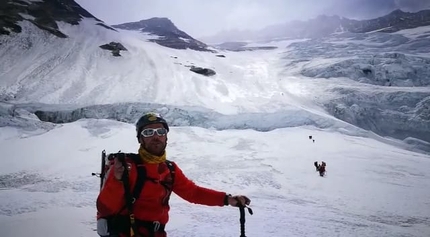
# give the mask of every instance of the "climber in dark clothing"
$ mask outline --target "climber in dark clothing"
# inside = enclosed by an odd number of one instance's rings
[[[314,165],[316,169],[316,171],[318,171],[321,177],[325,175],[326,169],[326,164],[323,160],[321,165],[320,166],[316,160],[314,163]]]

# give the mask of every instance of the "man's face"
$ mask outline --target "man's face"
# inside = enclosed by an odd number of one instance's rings
[[[153,134],[152,136],[146,137],[145,137],[141,134],[140,133],[139,140],[139,141],[144,148],[151,154],[159,156],[163,155],[167,144],[167,134],[163,135],[159,135],[156,131],[152,131],[148,133],[145,134],[149,134],[152,132]],[[151,124],[144,127],[142,131],[146,129],[157,129],[161,128],[164,129],[164,126],[160,123],[156,123],[158,124]]]

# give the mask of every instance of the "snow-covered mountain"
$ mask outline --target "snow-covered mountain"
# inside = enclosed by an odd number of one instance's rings
[[[398,9],[386,15],[374,19],[364,20],[355,20],[335,15],[331,16],[321,15],[309,20],[303,21],[293,21],[282,24],[268,26],[260,30],[253,31],[249,30],[233,30],[221,32],[212,36],[203,37],[199,40],[212,44],[217,44],[225,42],[246,41],[267,41],[287,39],[308,38],[319,38],[328,36],[340,32],[363,33],[367,33],[376,31],[390,33],[405,29],[410,29],[430,25],[430,10],[424,10],[417,12],[405,12]]]
[[[137,150],[133,122],[146,111],[160,112],[170,124],[168,157],[178,163],[187,175],[198,184],[235,194],[242,193],[251,197],[255,215],[247,217],[247,236],[398,236],[427,237],[430,232],[429,175],[430,154],[430,26],[422,26],[389,33],[380,31],[363,33],[339,32],[322,38],[222,44],[216,51],[197,42],[167,19],[159,18],[112,27],[97,19],[71,0],[25,0],[0,2],[0,14],[5,7],[7,14],[0,15],[0,147],[2,154],[0,170],[0,237],[85,236],[95,235],[95,204],[100,182],[89,173],[99,171],[101,150],[133,152]],[[216,209],[190,204],[172,195],[170,221],[167,227],[169,234],[180,237],[199,236],[233,236],[239,234],[238,213],[235,208]],[[321,178],[316,173],[312,163],[317,160],[327,161],[327,177]]]
[[[104,27],[108,29],[113,29],[105,24],[103,22],[92,15],[73,0],[42,0],[44,1],[36,0],[3,0],[0,6],[2,7],[2,13],[0,17],[0,35],[10,35],[12,32],[17,33],[21,33],[23,30],[20,21],[29,22],[40,29],[49,32],[58,37],[63,38],[69,37],[65,33],[60,30],[57,22],[67,23],[73,25],[78,25],[83,18],[90,18],[95,20],[97,25]]]
[[[107,118],[131,122],[143,111],[160,106],[175,125],[188,125],[218,128],[248,128],[261,129],[254,126],[261,118],[252,114],[283,114],[284,119],[273,125],[268,124],[263,130],[311,124],[320,128],[354,126],[385,136],[397,138],[420,150],[430,151],[429,95],[429,27],[424,27],[393,33],[339,33],[323,40],[295,40],[248,44],[253,50],[241,52],[224,51],[214,52],[165,47],[154,39],[188,36],[177,28],[167,19],[155,19],[122,25],[116,30],[100,26],[103,22],[95,18],[71,0],[60,5],[76,18],[74,22],[56,21],[58,31],[68,37],[62,38],[36,26],[29,20],[16,21],[22,31],[0,36],[0,97],[4,104],[3,115],[34,114],[43,120],[53,122],[68,122],[90,117]],[[227,126],[218,126],[216,121],[230,119],[237,121]],[[3,125],[19,124],[23,120],[12,120],[3,120]],[[49,15],[57,11],[55,7],[50,7],[44,12]],[[33,103],[55,104],[60,105],[51,108]],[[301,113],[307,120],[290,119]],[[205,119],[208,123],[195,122],[195,116]],[[52,1],[41,2],[35,1],[27,4],[48,4]],[[35,127],[21,124],[20,127]],[[124,112],[124,102],[128,107]]]
[[[186,33],[180,30],[167,18],[161,18],[155,17],[146,20],[142,20],[138,22],[125,23],[117,25],[113,25],[113,27],[121,29],[129,30],[133,30],[149,34],[155,36],[155,38],[149,40],[164,46],[176,49],[190,49],[202,51],[211,51],[207,45],[195,39]]]

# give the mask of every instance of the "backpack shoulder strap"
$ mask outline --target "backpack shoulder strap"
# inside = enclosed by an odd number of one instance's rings
[[[121,161],[124,167],[126,167],[125,170],[122,181],[124,186],[125,194],[126,207],[129,211],[130,225],[130,232],[131,236],[134,236],[134,233],[138,233],[138,230],[135,221],[133,210],[133,205],[136,200],[139,196],[145,182],[147,178],[146,175],[146,171],[145,167],[141,164],[142,162],[138,154],[130,153],[121,155],[122,159]],[[130,191],[129,176],[127,168],[127,165],[125,161],[125,157],[130,158],[136,166],[137,172],[137,178],[135,186],[132,192]]]
[[[144,184],[147,179],[147,175],[145,167],[142,165],[142,161],[139,155],[138,154],[130,153],[126,155],[128,156],[127,157],[131,159],[136,166],[137,173],[137,177],[134,189],[133,190],[131,196],[132,194],[132,198],[133,204],[135,200],[138,199],[143,188]]]
[[[173,186],[175,178],[175,166],[172,161],[168,160],[165,161],[165,162],[170,172],[172,180],[172,186]]]
[[[139,155],[134,153],[130,153],[126,155],[126,156],[131,159],[136,166],[137,172],[137,178],[134,189],[133,190],[131,195],[133,203],[137,199],[138,199],[140,195],[146,181],[150,180],[152,179],[148,179],[146,170],[144,166],[142,165],[142,161]],[[166,160],[166,164],[170,172],[172,179],[172,184],[173,186],[175,175],[175,166],[173,162],[169,160]]]

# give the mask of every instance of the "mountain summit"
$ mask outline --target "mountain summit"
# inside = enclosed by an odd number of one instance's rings
[[[207,45],[195,39],[186,33],[180,30],[172,23],[170,19],[164,18],[155,17],[146,20],[142,20],[137,22],[133,22],[116,25],[112,26],[119,29],[131,30],[138,31],[151,34],[151,35],[158,36],[156,39],[149,39],[163,46],[178,49],[190,49],[200,51],[210,51]]]

